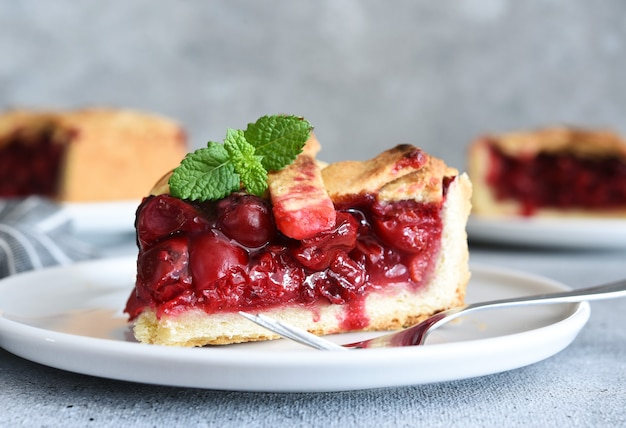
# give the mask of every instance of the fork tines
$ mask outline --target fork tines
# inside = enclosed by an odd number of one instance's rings
[[[344,351],[348,349],[301,329],[289,325],[273,318],[260,314],[254,315],[240,311],[239,314],[249,320],[281,336],[302,344],[308,346],[321,350],[337,350]]]

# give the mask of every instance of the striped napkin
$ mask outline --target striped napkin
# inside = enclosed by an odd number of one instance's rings
[[[24,199],[0,199],[0,278],[25,271],[38,269],[55,265],[66,265],[81,260],[94,258],[98,255],[95,249],[86,243],[80,241],[72,236],[72,220],[67,213],[61,206],[41,197],[32,196]]]

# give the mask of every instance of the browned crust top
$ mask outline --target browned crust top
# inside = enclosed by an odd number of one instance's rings
[[[447,166],[443,160],[431,156],[419,148],[411,145],[399,145],[383,152],[370,160],[362,161],[344,161],[320,166],[324,185],[327,193],[334,202],[340,202],[343,198],[367,194],[375,195],[380,202],[390,202],[410,199],[420,202],[440,202],[443,197],[443,177],[453,177],[459,174],[458,170]],[[171,170],[157,182],[149,194],[154,195],[169,193],[169,187],[167,183],[171,175]],[[313,135],[305,147],[301,156],[313,157],[319,151],[319,143]]]
[[[36,135],[46,131],[53,135],[53,141],[66,142],[75,130],[80,128],[81,132],[95,135],[103,133],[109,133],[112,128],[118,133],[150,135],[161,135],[174,132],[180,133],[181,142],[187,139],[181,125],[170,119],[156,114],[141,112],[129,109],[119,109],[99,107],[60,111],[29,109],[15,109],[6,111],[0,114],[0,147],[9,143],[13,135],[17,132]],[[24,141],[28,141],[27,137]]]
[[[347,161],[330,164],[322,170],[323,180],[330,196],[334,201],[357,194],[374,194],[380,202],[412,199],[421,202],[440,202],[443,197],[443,178],[458,175],[458,170],[447,166],[442,160],[431,156],[417,147],[410,145],[398,145],[369,160],[363,161]]]
[[[612,131],[587,129],[571,127],[552,127],[535,130],[515,132],[483,136],[474,141],[473,145],[482,144],[492,144],[506,154],[512,156],[534,156],[540,153],[562,153],[571,154],[581,157],[621,157],[626,158],[626,141]]]

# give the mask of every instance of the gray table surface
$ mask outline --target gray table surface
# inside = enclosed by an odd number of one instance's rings
[[[226,427],[257,426],[429,426],[626,426],[626,298],[592,303],[590,320],[571,345],[557,355],[526,367],[483,377],[418,386],[328,393],[265,393],[229,392],[140,384],[99,378],[68,372],[33,363],[0,349],[0,426],[215,426]],[[626,251],[555,251],[478,246],[471,245],[471,262],[522,270],[560,281],[574,288],[626,278]],[[108,247],[105,256],[133,254],[134,249],[129,242]]]

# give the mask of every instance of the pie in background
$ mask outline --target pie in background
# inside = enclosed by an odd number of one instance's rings
[[[0,198],[16,198],[37,195],[61,202],[93,202],[123,200],[140,200],[163,173],[179,164],[187,152],[187,139],[183,128],[173,120],[159,115],[126,109],[100,108],[87,108],[69,111],[50,111],[27,109],[15,109],[0,114]]]
[[[481,136],[470,144],[468,172],[473,184],[472,213],[484,217],[518,216],[525,217],[541,216],[560,217],[626,217],[626,141],[614,132],[568,127],[551,127],[537,130]]]

